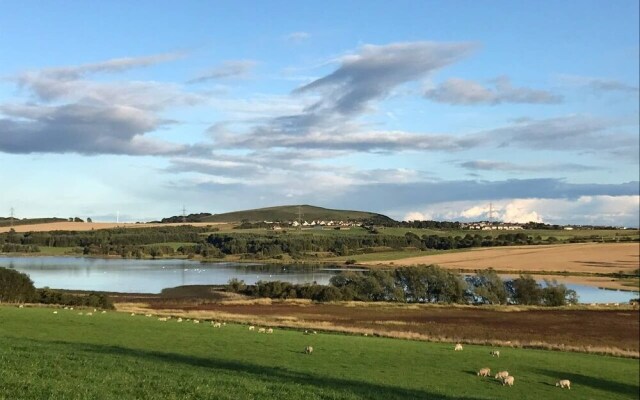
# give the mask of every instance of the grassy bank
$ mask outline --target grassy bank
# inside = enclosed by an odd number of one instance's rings
[[[132,398],[194,399],[199,398],[234,399],[415,399],[419,398],[440,399],[564,399],[569,393],[553,386],[558,379],[572,379],[571,396],[575,398],[636,399],[639,386],[637,360],[580,354],[533,350],[503,349],[500,359],[490,357],[486,346],[466,346],[463,352],[453,352],[453,345],[333,334],[304,335],[298,331],[277,330],[274,334],[260,334],[241,325],[230,325],[217,329],[207,324],[160,322],[155,318],[116,313],[79,316],[77,311],[42,309],[0,307],[0,399],[87,398],[115,399]],[[477,377],[475,372],[481,367],[490,367],[494,371],[505,369],[516,377],[515,387],[503,387],[494,379]],[[303,348],[308,345],[315,347],[312,355],[304,355]]]

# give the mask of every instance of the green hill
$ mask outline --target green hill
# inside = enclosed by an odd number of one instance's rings
[[[307,205],[289,205],[241,211],[219,214],[203,217],[201,222],[240,222],[245,220],[250,222],[267,221],[294,221],[298,219],[299,211],[303,221],[321,220],[357,221],[369,221],[380,224],[384,222],[394,222],[389,217],[379,214],[368,212],[358,211],[329,209]]]

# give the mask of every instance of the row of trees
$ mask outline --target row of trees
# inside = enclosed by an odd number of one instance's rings
[[[317,285],[298,285],[285,282],[258,282],[253,287],[236,280],[230,281],[227,289],[258,297],[281,298],[304,298],[319,301],[355,300],[362,301],[381,301],[415,303],[499,304],[511,304],[557,306],[577,303],[578,297],[574,291],[554,281],[545,281],[545,285],[540,285],[531,275],[523,275],[515,279],[504,281],[492,270],[486,270],[466,278],[455,272],[432,265],[426,266],[398,268],[392,271],[375,270],[366,272],[345,272],[332,277],[329,286]]]
[[[19,303],[34,303],[92,307],[106,309],[114,309],[113,304],[109,297],[103,294],[90,292],[83,294],[79,294],[46,288],[40,289],[36,289],[31,279],[25,274],[12,269],[4,268],[0,267],[0,302]]]

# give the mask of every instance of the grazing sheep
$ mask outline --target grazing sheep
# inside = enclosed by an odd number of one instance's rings
[[[136,316],[136,314],[134,313],[129,314],[133,317],[134,316]]]
[[[493,356],[498,357],[499,359],[500,355],[500,351],[498,350],[494,350],[496,351],[490,351],[490,355]]]
[[[266,333],[266,329],[264,328],[259,328],[258,331],[258,333]]]
[[[266,331],[266,333],[271,334],[273,333],[273,329],[272,328],[268,328]]]
[[[22,305],[19,305],[19,308],[24,308],[24,305],[20,304]]]
[[[226,322],[222,322],[222,326],[226,326]]]
[[[308,330],[304,330],[304,334],[303,332],[304,335],[309,335],[310,334]]]
[[[255,330],[255,326],[249,326],[249,331],[251,331]]]
[[[491,372],[490,368],[483,368],[478,371],[477,376],[487,377],[490,376]]]
[[[507,385],[509,386],[513,386],[515,377],[511,376],[508,376],[503,379],[503,386]]]
[[[314,330],[315,331],[310,332],[315,335],[316,334],[318,333]]]
[[[78,312],[78,315],[83,315],[83,312]]]
[[[152,314],[145,314],[145,317],[152,317]]]
[[[53,314],[57,314],[58,312],[57,311],[53,311]]]
[[[571,384],[569,380],[565,379],[556,382],[555,386],[558,387],[565,388],[565,387],[569,389],[570,391],[570,386]]]
[[[312,354],[313,352],[313,347],[311,346],[306,346],[305,349],[305,353],[308,354]]]
[[[94,308],[93,312],[97,312],[98,310]]]
[[[88,316],[92,316],[94,314],[92,312],[88,312],[84,315]]]
[[[198,324],[201,322],[199,320],[195,319],[193,321],[194,324]]]
[[[454,351],[462,351],[463,349],[463,348],[462,344],[458,343],[455,346]]]
[[[179,321],[179,323],[183,321],[182,318],[178,318],[177,321],[178,323]]]
[[[107,313],[108,312],[104,310],[100,312],[102,313],[103,314]]]
[[[212,320],[211,325],[215,328],[219,328],[223,325],[219,322],[213,322]]]
[[[167,320],[167,318],[165,317],[162,317],[158,318],[158,321],[161,321],[166,322]]]
[[[495,375],[495,379],[504,380],[504,378],[508,377],[509,375],[508,371],[500,371]]]
[[[68,308],[71,310],[74,310],[74,308],[72,307]]]

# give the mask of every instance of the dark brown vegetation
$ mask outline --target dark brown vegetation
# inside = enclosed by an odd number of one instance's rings
[[[212,299],[198,302],[186,298],[152,297],[139,297],[135,298],[120,297],[116,308],[125,310],[132,306],[145,308],[174,315],[197,315],[201,318],[211,315],[221,319],[259,323],[274,326],[307,327],[318,329],[424,340],[458,341],[470,343],[489,343],[499,345],[519,347],[533,347],[590,352],[637,357],[640,350],[640,326],[638,310],[625,305],[614,308],[599,308],[571,307],[547,309],[513,306],[500,307],[488,306],[406,305],[402,304],[348,302],[334,303],[315,303],[303,300],[281,301],[272,301],[268,299],[224,301]]]

